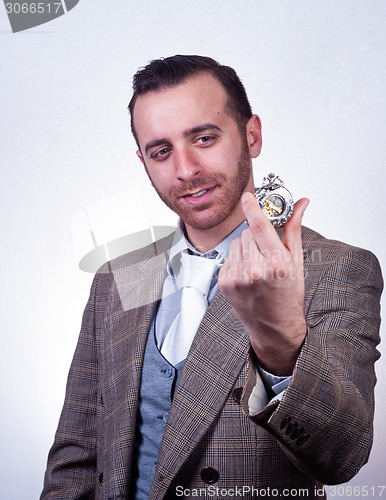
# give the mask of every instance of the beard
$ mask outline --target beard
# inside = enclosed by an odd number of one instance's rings
[[[187,181],[178,189],[172,188],[167,192],[161,192],[154,186],[161,200],[173,211],[178,214],[182,221],[187,225],[195,229],[203,230],[212,228],[217,226],[226,220],[235,210],[239,202],[241,197],[247,186],[250,179],[252,168],[252,163],[245,137],[239,157],[237,167],[233,175],[229,176],[225,174],[217,173],[205,176],[193,181]],[[181,197],[189,193],[199,191],[210,186],[216,186],[215,190],[219,189],[215,199],[215,204],[211,201],[195,206],[190,206],[181,202]]]

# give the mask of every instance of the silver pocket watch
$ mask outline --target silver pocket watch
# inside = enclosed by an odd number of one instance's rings
[[[273,226],[276,228],[283,226],[290,218],[293,212],[293,208],[294,204],[292,196],[288,189],[284,187],[284,183],[281,178],[273,173],[269,173],[267,177],[264,177],[261,187],[256,188],[254,195]]]

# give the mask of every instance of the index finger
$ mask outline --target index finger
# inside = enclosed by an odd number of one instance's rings
[[[283,246],[279,237],[268,218],[264,213],[255,197],[249,192],[243,194],[242,199],[242,207],[247,221],[249,225],[255,241],[262,253],[268,251],[283,249]]]

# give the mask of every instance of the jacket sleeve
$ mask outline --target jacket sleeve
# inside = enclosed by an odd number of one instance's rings
[[[308,333],[290,382],[281,401],[273,401],[251,418],[275,437],[284,451],[298,468],[316,480],[326,484],[337,484],[350,480],[367,461],[372,446],[373,430],[375,372],[374,363],[380,357],[376,347],[379,342],[380,308],[379,303],[383,285],[380,267],[374,254],[357,248],[350,247],[337,258],[323,265],[322,270],[315,274],[306,294]],[[243,408],[247,412],[249,395],[255,379],[252,371],[244,391]]]
[[[49,453],[43,491],[41,495],[42,500],[54,499],[58,500],[89,499],[94,498],[94,492],[96,480],[96,463],[97,459],[96,444],[96,419],[98,370],[97,355],[97,342],[96,331],[98,303],[96,296],[98,277],[94,277],[89,299],[84,312],[80,335],[69,373],[67,383],[65,400],[55,437],[54,443]]]

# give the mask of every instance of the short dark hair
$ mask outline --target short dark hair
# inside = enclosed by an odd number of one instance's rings
[[[155,91],[175,86],[181,83],[188,78],[200,73],[209,73],[219,81],[223,86],[228,95],[227,104],[226,102],[227,111],[235,120],[241,132],[245,132],[245,126],[252,114],[252,110],[244,87],[234,69],[228,66],[222,65],[213,59],[209,57],[194,55],[176,55],[170,57],[153,60],[145,67],[139,69],[133,78],[133,94],[128,107],[131,118],[131,130],[136,141],[139,146],[133,120],[134,108],[136,101],[139,96],[151,91]]]

